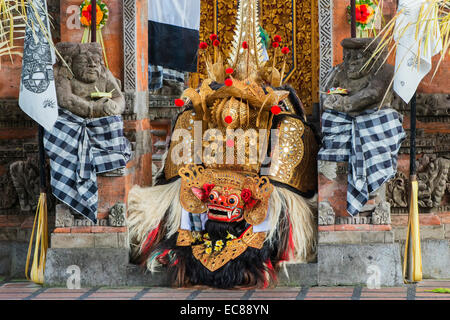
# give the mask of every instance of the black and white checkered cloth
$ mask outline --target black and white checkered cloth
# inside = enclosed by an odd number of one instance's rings
[[[185,81],[185,73],[176,70],[165,68],[161,66],[149,65],[148,71],[149,85],[149,90],[155,90],[159,89],[163,87],[163,80],[184,83]]]
[[[318,155],[319,160],[338,162],[349,162],[347,198],[347,211],[352,215],[358,214],[369,199],[369,194],[377,190],[386,182],[395,176],[397,169],[397,155],[405,136],[401,116],[393,109],[367,110],[356,117],[332,110],[323,111],[322,120],[323,145]]]
[[[130,144],[123,134],[123,122],[121,116],[110,116],[92,119],[84,119],[60,107],[58,118],[51,132],[45,131],[44,138],[44,147],[50,159],[51,169],[51,185],[54,196],[95,223],[97,218],[98,191],[96,174],[106,172],[125,167],[131,156],[131,148]]]

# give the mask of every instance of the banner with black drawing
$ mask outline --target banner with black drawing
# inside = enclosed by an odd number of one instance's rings
[[[53,70],[53,65],[56,61],[54,47],[48,42],[51,41],[50,28],[46,1],[42,0],[33,0],[27,6],[27,16],[28,18],[25,33],[23,57],[19,99],[19,105],[24,112],[48,131],[51,130],[58,116],[58,109]]]
[[[192,72],[197,72],[197,54],[199,42],[200,12],[200,0],[149,0],[148,5],[148,27],[149,49],[149,63],[155,66],[159,66],[179,71]]]

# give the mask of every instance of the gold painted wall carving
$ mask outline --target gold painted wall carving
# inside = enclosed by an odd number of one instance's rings
[[[319,53],[318,36],[318,16],[317,1],[311,0],[260,0],[260,19],[262,26],[272,38],[276,33],[283,37],[282,46],[288,46],[291,50],[290,57],[287,62],[287,82],[296,89],[305,107],[307,114],[312,114],[312,102],[318,102]],[[237,0],[201,0],[200,41],[209,41],[209,35],[216,32],[222,44],[219,49],[224,57],[228,57],[236,23]],[[199,73],[191,75],[191,87],[197,87],[201,80],[206,77],[205,60],[204,55],[199,56]],[[210,55],[214,56],[214,48],[209,46],[208,51]],[[269,56],[273,56],[273,49],[269,47]],[[279,57],[277,66],[281,67],[282,61]]]

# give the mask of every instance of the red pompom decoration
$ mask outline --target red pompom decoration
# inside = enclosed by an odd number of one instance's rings
[[[224,120],[227,124],[229,124],[233,122],[233,118],[230,116],[226,116]]]
[[[278,43],[282,41],[282,39],[280,35],[275,35],[273,39],[274,39],[274,42],[278,42]]]
[[[227,78],[224,83],[225,83],[226,87],[227,85],[228,87],[233,85],[233,83],[232,79],[228,78]]]
[[[278,115],[281,111],[281,108],[277,105],[273,106],[272,105],[271,111],[274,115]]]
[[[243,49],[248,49],[248,44],[245,40],[242,44]]]
[[[227,68],[225,72],[227,73],[225,74],[230,74],[234,73],[234,69],[232,68]]]
[[[242,189],[241,194],[241,198],[245,203],[249,201],[251,199],[252,195],[252,193],[250,189],[246,188],[244,189]]]
[[[272,47],[275,48],[279,47],[279,42],[272,42]]]
[[[290,50],[288,47],[283,47],[281,51],[282,53],[286,55],[287,54],[291,51]]]
[[[207,49],[208,45],[206,42],[200,42],[199,47],[199,48],[203,50]]]
[[[210,40],[213,41],[217,40],[218,38],[216,34],[211,34],[210,36]]]
[[[177,107],[183,107],[184,105],[184,101],[181,99],[175,99],[175,100],[174,102]]]
[[[213,46],[218,47],[220,45],[220,41],[216,39],[215,41],[214,39]]]

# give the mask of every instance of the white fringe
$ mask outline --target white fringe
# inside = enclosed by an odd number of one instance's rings
[[[307,201],[301,196],[285,188],[275,186],[269,201],[269,232],[266,241],[272,242],[277,234],[287,230],[280,230],[279,226],[280,220],[280,214],[284,209],[292,226],[293,238],[295,252],[287,263],[305,263],[314,260],[315,256],[317,241],[317,227],[313,211],[317,204],[314,203],[314,198]],[[307,203],[311,201],[311,206]]]
[[[139,186],[134,186],[130,191],[128,197],[128,209],[127,222],[129,229],[129,239],[131,246],[132,256],[136,257],[140,254],[143,245],[149,232],[157,227],[166,214],[166,220],[167,233],[164,237],[168,238],[175,234],[178,230],[181,222],[181,204],[179,199],[180,195],[181,178],[171,183],[164,185],[143,188]]]

